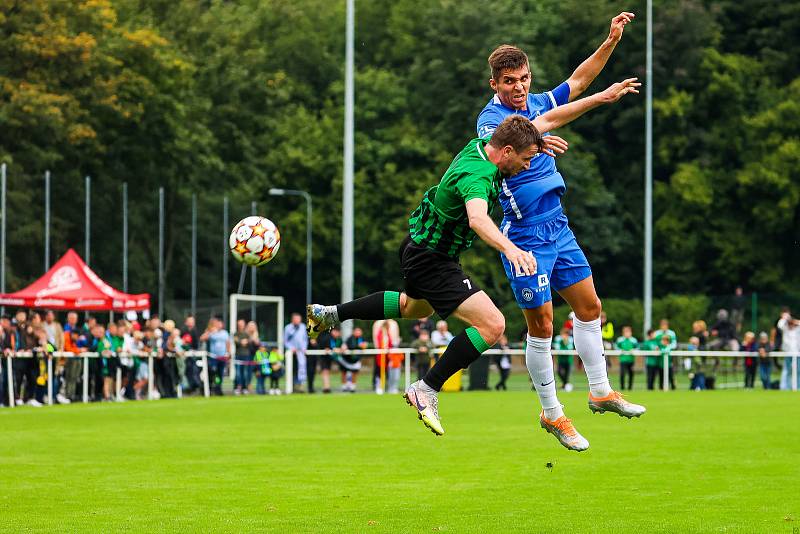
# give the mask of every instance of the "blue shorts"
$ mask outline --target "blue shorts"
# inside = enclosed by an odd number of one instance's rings
[[[591,276],[592,272],[587,260],[568,224],[568,220],[560,206],[543,215],[523,222],[511,221],[504,219],[500,227],[503,233],[520,249],[532,252],[537,262],[537,271],[535,275],[529,276],[516,272],[504,254],[500,256],[519,307],[525,309],[537,308],[552,300],[551,285],[556,291],[566,288]]]

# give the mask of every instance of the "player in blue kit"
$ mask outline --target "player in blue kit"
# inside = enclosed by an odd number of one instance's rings
[[[553,334],[553,314],[551,288],[559,292],[575,312],[574,342],[587,374],[590,387],[588,403],[593,412],[614,412],[629,418],[642,416],[646,408],[627,401],[610,387],[602,344],[600,320],[601,304],[594,287],[590,265],[569,226],[561,205],[561,198],[566,190],[564,179],[557,169],[554,158],[544,154],[536,154],[527,170],[501,181],[500,201],[504,211],[501,230],[516,246],[533,254],[537,264],[537,272],[530,276],[516,270],[501,253],[502,260],[516,299],[525,316],[528,330],[526,354],[526,363],[543,408],[540,418],[541,426],[556,437],[565,448],[580,451],[587,449],[590,443],[575,430],[570,420],[566,418],[556,393],[551,352],[551,341]],[[626,12],[612,18],[609,36],[601,46],[573,72],[570,78],[550,91],[537,94],[529,94],[532,77],[527,56],[521,49],[507,45],[500,46],[488,57],[492,73],[489,85],[496,93],[477,118],[478,136],[489,137],[500,122],[509,115],[519,114],[536,123],[538,117],[577,98],[590,84],[603,68],[623,33],[624,28],[635,16]],[[557,152],[564,152],[563,140],[556,138],[550,146]]]

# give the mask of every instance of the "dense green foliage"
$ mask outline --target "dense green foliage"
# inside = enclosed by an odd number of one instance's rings
[[[43,171],[54,173],[53,257],[71,246],[83,251],[83,176],[93,176],[92,265],[115,285],[122,282],[120,184],[128,181],[131,193],[131,291],[156,291],[157,187],[163,185],[167,194],[167,299],[188,297],[190,197],[197,192],[200,206],[200,298],[220,297],[223,257],[222,196],[231,196],[231,222],[250,211],[251,200],[281,227],[284,239],[279,257],[259,274],[259,291],[284,294],[296,308],[304,294],[305,211],[300,199],[267,196],[270,186],[309,190],[314,197],[315,297],[336,301],[339,289],[343,107],[344,3],[318,0],[173,1],[159,0],[1,0],[0,13],[0,158],[9,164],[9,289],[17,289],[42,272]],[[763,10],[764,1],[655,1],[655,168],[656,180],[655,291],[727,294],[739,282],[748,290],[782,292],[798,283],[800,211],[800,77],[800,4],[789,2]],[[376,0],[357,3],[356,56],[356,292],[400,285],[396,254],[410,211],[474,131],[475,117],[490,96],[486,56],[498,44],[509,41],[525,48],[533,60],[534,90],[547,90],[561,81],[601,43],[620,4],[610,1],[551,0],[518,2]],[[644,134],[644,95],[595,112],[560,133],[571,141],[571,151],[558,162],[569,186],[564,202],[578,237],[590,256],[601,295],[628,297],[641,295]],[[644,1],[623,6],[639,14],[590,92],[629,75],[644,77]],[[465,265],[501,303],[511,300],[496,254],[481,244],[464,258]],[[238,269],[231,268],[231,285],[238,279]]]
[[[62,406],[36,410],[32,408],[0,409],[0,436],[7,445],[0,459],[0,525],[8,532],[434,532],[631,532],[789,532],[799,519],[800,495],[795,467],[798,426],[784,423],[800,418],[800,405],[792,391],[635,392],[635,400],[647,404],[648,414],[632,422],[609,414],[592,416],[586,408],[585,390],[560,395],[568,414],[592,445],[584,454],[567,451],[535,424],[538,403],[533,392],[443,394],[440,405],[447,434],[438,439],[425,429],[398,396],[354,395],[228,398]]]

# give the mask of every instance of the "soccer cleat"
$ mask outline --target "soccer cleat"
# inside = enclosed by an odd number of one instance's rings
[[[635,417],[639,417],[646,412],[646,407],[632,403],[624,399],[623,395],[613,390],[610,394],[604,397],[595,397],[589,392],[588,405],[590,410],[594,413],[612,412],[624,417],[630,418]]]
[[[444,435],[444,431],[439,418],[438,411],[438,397],[436,392],[430,393],[421,390],[420,385],[420,380],[410,385],[403,396],[408,405],[415,409],[419,418],[428,429],[438,436]]]
[[[335,317],[328,311],[325,306],[317,304],[309,304],[307,307],[307,331],[310,339],[316,339],[321,333],[329,330],[337,324]]]
[[[549,433],[554,435],[563,446],[568,449],[580,452],[589,448],[589,442],[581,435],[577,431],[571,421],[563,415],[554,421],[546,419],[543,411],[539,418],[541,427]]]

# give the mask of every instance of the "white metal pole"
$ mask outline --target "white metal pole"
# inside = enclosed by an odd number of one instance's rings
[[[152,352],[148,355],[148,383],[147,387],[148,395],[148,400],[153,400],[153,384],[155,380],[155,375],[153,361],[153,357]]]
[[[345,106],[344,127],[344,157],[343,190],[342,244],[341,302],[347,302],[353,300],[354,262],[353,222],[354,158],[354,9],[354,0],[346,0],[346,48],[345,89],[344,102]],[[342,335],[345,339],[350,336],[352,329],[351,321],[342,324]]]
[[[91,212],[91,180],[90,176],[86,176],[85,179],[85,255],[84,260],[88,267],[91,265],[90,258]]]
[[[411,352],[405,352],[404,355],[405,379],[405,390],[408,390],[411,384]]]
[[[123,292],[128,292],[128,197],[127,182],[123,182],[122,186],[123,206],[122,204],[123,216],[123,234],[122,241],[123,239],[122,248],[123,252],[122,256],[123,266]]]
[[[282,298],[277,304],[277,343],[279,354],[284,354],[285,347],[284,344],[284,302]],[[292,358],[285,358],[286,364],[285,387],[287,395],[293,393],[293,363]]]
[[[196,317],[197,285],[197,198],[196,194],[192,194],[192,209],[191,232],[191,238],[192,240],[191,249],[191,315]]]
[[[223,324],[227,324],[228,320],[228,308],[229,304],[228,285],[228,263],[230,254],[228,241],[230,232],[229,221],[229,200],[226,195],[223,199],[223,272],[222,276],[223,287],[222,296]],[[232,335],[234,332],[228,332]]]
[[[89,373],[89,357],[84,354],[83,361],[83,368],[82,395],[83,403],[88,403],[89,399],[88,391]]]
[[[50,172],[48,169],[45,173],[45,200],[44,243],[44,272],[47,272],[50,266],[49,262],[50,254],[50,213],[51,209],[50,184]]]
[[[250,271],[251,277],[251,295],[257,295],[257,271],[256,267],[251,267]],[[255,301],[251,301],[250,312],[250,319],[255,322],[256,320],[256,305]],[[251,201],[251,214],[256,216],[257,212],[257,205],[256,201]]]
[[[158,316],[162,321],[164,318],[163,312],[164,310],[164,226],[165,222],[164,187],[159,187],[159,222],[158,245]]]
[[[312,212],[312,198],[308,193],[302,192],[307,204],[307,217],[306,240],[306,304],[312,304]]]
[[[47,398],[48,405],[53,405],[53,384],[52,386],[53,375],[52,358],[49,353],[45,353],[45,357],[47,358]]]
[[[121,390],[122,372],[121,368],[118,364],[116,369],[115,384],[115,400],[121,399]]]
[[[210,397],[210,387],[209,383],[210,377],[209,364],[208,353],[204,352],[202,357],[204,369],[204,377],[203,381],[204,397]]]
[[[644,322],[643,335],[652,327],[652,271],[653,267],[652,254],[652,242],[653,238],[652,225],[652,168],[653,164],[652,151],[652,88],[653,84],[652,65],[652,0],[647,0],[646,64],[646,80],[645,84],[646,98],[645,132],[646,138],[645,171],[645,205],[644,266]]]
[[[664,356],[663,367],[662,388],[665,392],[669,390],[669,379],[670,365],[669,356]]]
[[[2,213],[0,219],[0,293],[5,293],[6,289],[5,281],[6,247],[6,174],[7,166],[4,162],[0,167],[0,210]],[[0,308],[0,314],[4,314],[5,310],[4,306]]]
[[[7,390],[8,396],[9,407],[15,407],[13,373],[11,356],[10,355],[6,357]]]

